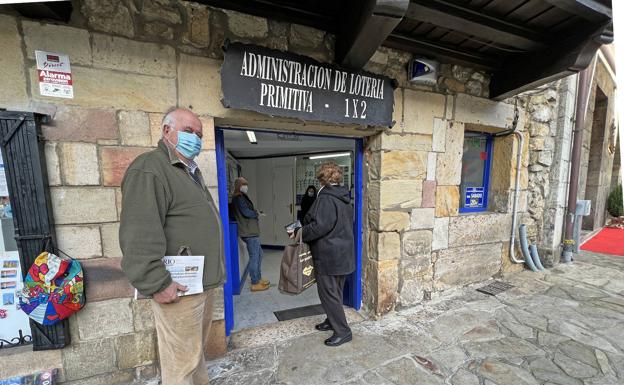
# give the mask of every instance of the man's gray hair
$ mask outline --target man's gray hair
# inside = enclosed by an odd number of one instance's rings
[[[175,121],[172,115],[177,109],[178,111],[178,107],[171,107],[166,111],[164,116],[162,120],[161,127],[162,129],[166,125],[170,126],[171,128],[175,128]]]

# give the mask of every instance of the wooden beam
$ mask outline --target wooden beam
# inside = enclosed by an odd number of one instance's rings
[[[360,69],[365,65],[400,22],[408,8],[409,0],[352,0],[345,9],[350,10],[344,15],[346,20],[342,24],[341,32],[337,39],[335,55],[336,62],[348,68]]]
[[[431,41],[413,36],[409,36],[397,33],[393,33],[388,38],[384,44],[384,46],[434,58],[444,62],[449,62],[487,71],[497,70],[501,68],[501,62],[495,58],[490,56],[481,54],[473,50],[464,50],[438,42]]]
[[[531,28],[494,17],[487,14],[480,10],[476,10],[444,0],[412,0],[406,14],[407,18],[422,21],[470,35],[522,49],[531,50],[545,48],[548,37],[536,32]]]
[[[544,0],[548,3],[567,12],[593,22],[603,22],[612,19],[612,12],[611,8],[600,3],[594,0]],[[620,0],[612,0],[615,1],[622,1]]]
[[[23,16],[34,19],[46,19],[67,22],[69,21],[73,8],[71,1],[59,1],[57,2],[38,2],[17,4],[13,4],[12,7]]]
[[[517,55],[508,58],[505,62],[502,70],[493,74],[490,86],[490,97],[496,100],[501,100],[535,88],[553,81],[578,72],[586,68],[590,64],[601,45],[608,44],[614,40],[610,21],[599,27],[594,27],[594,31],[582,31],[576,35],[546,50],[529,54]]]

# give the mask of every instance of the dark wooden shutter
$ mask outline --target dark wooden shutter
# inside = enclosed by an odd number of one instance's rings
[[[0,111],[0,141],[9,191],[17,244],[20,257],[23,276],[43,249],[48,239],[55,240],[54,225],[49,191],[43,139],[41,133],[41,123],[46,116],[27,112]],[[66,320],[51,326],[43,326],[31,320],[30,324],[34,350],[45,350],[62,348],[70,343],[69,325]]]

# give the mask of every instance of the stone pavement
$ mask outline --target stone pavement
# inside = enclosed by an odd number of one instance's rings
[[[363,320],[353,323],[354,342],[335,348],[325,347],[322,342],[330,333],[314,332],[312,326],[318,319],[299,320],[276,334],[274,329],[263,328],[234,335],[231,341],[233,349],[227,356],[208,364],[214,385],[239,384],[251,385],[270,384],[315,385],[328,384],[371,385],[402,384],[501,385],[620,385],[624,384],[624,258],[585,253],[570,265],[560,265],[544,273],[522,272],[501,278],[516,287],[494,297],[474,291],[481,284],[459,289],[415,307],[398,311],[377,320]]]

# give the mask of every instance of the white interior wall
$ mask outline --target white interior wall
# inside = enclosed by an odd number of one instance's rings
[[[266,216],[260,216],[260,223],[261,243],[264,245],[284,245],[282,234],[277,232],[283,230],[283,224],[274,222],[274,208],[276,204],[274,200],[275,195],[274,186],[274,178],[273,171],[276,166],[290,166],[294,174],[295,157],[280,157],[281,158],[247,159],[243,159],[239,160],[242,170],[242,176],[248,180],[249,184],[249,196],[252,200],[257,210],[264,212]]]

